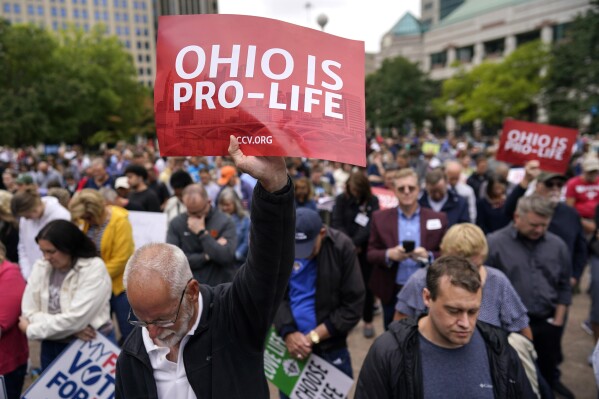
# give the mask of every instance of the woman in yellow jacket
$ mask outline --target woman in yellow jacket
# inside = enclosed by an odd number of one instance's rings
[[[96,189],[83,189],[73,197],[69,206],[73,220],[79,223],[81,229],[94,243],[98,249],[98,254],[106,265],[109,274],[112,280],[111,312],[116,315],[121,334],[120,345],[132,330],[133,326],[128,323],[127,319],[130,307],[123,284],[123,274],[127,261],[134,251],[134,243],[131,224],[128,219],[128,211],[123,208],[112,205],[107,205],[103,197]]]

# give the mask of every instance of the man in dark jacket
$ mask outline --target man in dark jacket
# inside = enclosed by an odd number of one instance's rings
[[[187,257],[195,279],[205,284],[212,286],[232,281],[236,270],[235,261],[235,251],[237,244],[236,227],[232,219],[216,208],[212,207],[209,197],[204,187],[200,183],[188,185],[183,191],[182,199],[187,211],[179,215],[172,220],[169,225],[166,242],[181,248]]]
[[[269,391],[264,374],[263,353],[266,336],[280,302],[283,297],[294,259],[294,235],[293,187],[287,175],[284,160],[280,158],[245,157],[241,151],[237,139],[232,136],[229,151],[238,167],[259,180],[254,192],[249,252],[246,263],[237,273],[232,283],[211,287],[204,285],[193,279],[184,254],[176,247],[166,244],[151,244],[138,250],[129,261],[125,274],[125,282],[132,310],[138,321],[131,322],[138,326],[127,339],[117,362],[115,389],[117,398],[182,398],[195,396],[199,399],[212,398],[269,398]]]
[[[463,257],[447,256],[438,259],[429,267],[423,297],[424,302],[429,309],[429,313],[418,320],[406,319],[391,324],[388,331],[376,340],[365,359],[358,381],[355,399],[387,399],[437,397],[459,398],[535,398],[518,356],[508,343],[506,333],[497,328],[477,320],[482,296],[481,279],[476,267]]]
[[[425,191],[419,200],[419,204],[423,207],[432,209],[437,212],[443,212],[447,215],[448,227],[458,223],[470,223],[470,218],[467,200],[459,195],[453,190],[449,190],[447,179],[444,173],[441,169],[435,169],[428,172],[425,177]]]
[[[349,353],[347,349],[347,334],[360,320],[364,301],[365,291],[354,246],[350,238],[337,230],[323,226],[322,220],[317,212],[307,208],[298,208],[296,213],[295,260],[286,296],[277,313],[275,320],[275,326],[280,336],[284,338],[288,350],[292,356],[303,359],[314,353],[328,361],[347,375],[352,377],[352,368]]]

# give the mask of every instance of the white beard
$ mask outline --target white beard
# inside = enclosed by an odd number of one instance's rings
[[[180,327],[176,330],[168,329],[164,329],[161,334],[154,339],[154,342],[157,346],[162,347],[171,348],[175,346],[184,338],[188,331],[189,320],[190,320],[193,314],[192,306],[188,308],[185,303],[185,306],[181,310],[181,314],[179,317]]]

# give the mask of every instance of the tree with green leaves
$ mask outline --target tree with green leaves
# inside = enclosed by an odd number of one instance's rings
[[[542,71],[549,61],[549,53],[547,47],[537,41],[520,46],[500,63],[488,61],[476,66],[470,71],[462,69],[451,78],[443,82],[441,97],[434,100],[433,105],[438,114],[454,116],[460,123],[470,123],[479,119],[488,127],[498,128],[506,118],[530,119],[531,110],[535,108],[544,83]]]
[[[591,132],[596,132],[599,128],[599,0],[593,0],[590,9],[584,14],[577,17],[567,28],[566,38],[554,46],[552,53],[553,57],[549,68],[546,91],[547,108],[549,112],[550,123],[577,128],[580,127],[582,118],[586,115],[591,115]]]
[[[379,70],[366,77],[366,118],[374,125],[382,128],[395,127],[400,129],[409,124],[414,124],[420,128],[428,115],[428,107],[433,95],[433,85],[426,75],[419,69],[418,65],[402,57],[392,59],[386,59]]]
[[[116,37],[105,36],[103,26],[97,26],[87,33],[72,27],[56,34],[31,25],[11,25],[2,20],[0,29],[0,143],[18,146],[43,142],[55,142],[80,143],[86,145],[102,142],[111,142],[130,137],[145,114],[146,101],[149,96],[148,90],[136,81],[136,73],[131,56],[122,46]]]

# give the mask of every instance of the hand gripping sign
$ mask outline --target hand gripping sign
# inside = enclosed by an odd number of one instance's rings
[[[266,18],[235,15],[186,15],[160,17],[157,50],[157,73],[155,85],[155,117],[161,156],[226,155],[230,134],[238,138],[244,152],[249,155],[290,156],[307,156],[365,166],[364,55],[364,42],[348,40],[314,30]]]
[[[316,355],[312,354],[307,359],[301,360],[291,357],[282,338],[271,327],[266,343],[264,354],[265,375],[277,388],[291,399],[342,399],[346,398],[353,384],[353,380],[328,362]]]
[[[539,160],[541,170],[563,173],[566,171],[577,135],[577,130],[549,125],[512,120],[505,120],[496,159],[510,163],[517,166],[523,165],[530,160]]]

